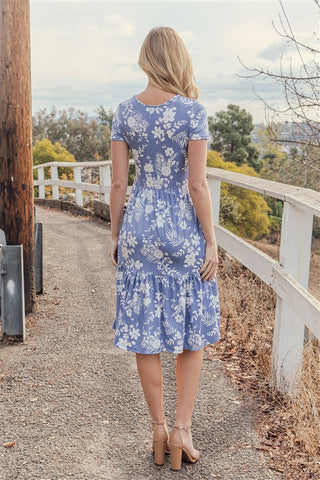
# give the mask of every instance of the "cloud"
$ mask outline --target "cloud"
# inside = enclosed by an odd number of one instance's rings
[[[39,26],[31,30],[32,78],[34,86],[41,86],[47,84],[48,88],[54,88],[64,84],[66,88],[70,85],[86,86],[91,85],[98,86],[107,84],[120,79],[129,78],[131,82],[137,77],[144,76],[138,68],[136,59],[138,55],[135,43],[127,40],[135,34],[135,25],[132,18],[117,14],[104,16],[100,22],[85,21],[83,16],[80,21],[70,26],[74,30],[68,29],[68,24],[51,27],[47,25]]]
[[[278,60],[284,53],[288,51],[289,47],[288,43],[285,39],[281,39],[281,40],[270,45],[257,53],[257,56],[267,60]]]
[[[128,37],[132,37],[135,31],[134,24],[133,20],[127,18],[121,15],[116,14],[106,16],[106,20],[105,24],[107,29],[106,31],[107,35],[116,36],[118,35]]]
[[[32,78],[34,112],[45,106],[55,105],[60,108],[66,108],[71,105],[93,113],[99,104],[113,108],[121,101],[141,91],[146,86],[146,75],[136,66],[141,44],[148,31],[156,25],[167,25],[169,20],[170,26],[176,30],[187,44],[193,63],[197,80],[203,93],[203,100],[210,115],[232,103],[244,106],[247,102],[255,121],[261,116],[262,103],[255,99],[252,89],[253,83],[263,98],[281,97],[275,86],[260,78],[247,80],[236,77],[236,73],[249,73],[241,66],[237,56],[250,68],[267,67],[272,71],[277,71],[279,63],[280,40],[272,25],[279,12],[278,1],[253,0],[247,9],[244,1],[211,0],[203,7],[194,0],[186,8],[178,1],[162,2],[150,0],[142,2],[134,1],[127,2],[104,0],[99,2],[62,0],[31,0]],[[301,0],[297,3],[287,0],[286,5],[288,16],[299,39],[313,36],[312,32],[316,30],[313,9],[301,6]],[[289,62],[292,54],[295,66],[296,58],[289,49],[283,58],[283,62]]]
[[[193,32],[189,30],[186,30],[180,33],[179,34],[181,38],[185,41],[192,40],[194,39],[194,34]]]

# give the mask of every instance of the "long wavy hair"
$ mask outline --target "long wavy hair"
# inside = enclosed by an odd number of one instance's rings
[[[171,27],[155,27],[149,32],[144,41],[141,48],[138,63],[139,65],[149,78],[152,84],[165,91],[191,98],[197,99],[199,95],[199,90],[195,82],[191,58],[180,36]]]

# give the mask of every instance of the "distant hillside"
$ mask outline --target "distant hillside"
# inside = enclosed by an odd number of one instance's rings
[[[285,122],[280,125],[281,139],[288,140],[288,143],[283,143],[283,151],[290,151],[288,150],[296,145],[293,142],[300,140],[301,142],[301,135],[304,130],[305,134],[305,141],[312,134],[311,130],[309,126],[306,122],[302,122],[298,125],[295,123]],[[266,126],[265,124],[261,123],[259,124],[255,124],[251,136],[252,141],[257,144],[259,143],[259,138],[257,133],[257,129]],[[320,140],[320,134],[319,137]]]

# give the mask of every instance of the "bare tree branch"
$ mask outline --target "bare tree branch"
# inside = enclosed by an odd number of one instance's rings
[[[293,30],[281,0],[278,0],[282,11],[279,16],[280,28],[278,28],[272,23],[275,31],[281,38],[285,39],[289,47],[293,47],[300,65],[298,68],[294,68],[293,60],[281,54],[279,60],[279,68],[277,72],[271,70],[267,67],[263,68],[249,67],[238,57],[239,63],[250,73],[246,75],[236,74],[241,78],[253,79],[259,77],[263,80],[270,80],[282,87],[282,106],[274,97],[272,101],[262,98],[253,86],[253,94],[264,104],[265,116],[271,137],[269,141],[280,144],[288,148],[294,145],[296,148],[292,158],[305,168],[320,173],[319,149],[320,145],[320,67],[317,56],[320,52],[318,48],[306,44],[298,39]],[[284,134],[284,128],[277,128],[286,122],[290,128],[290,134]],[[319,0],[314,0],[315,7],[320,9]],[[307,62],[305,55],[310,57]],[[285,61],[289,62],[286,66]]]

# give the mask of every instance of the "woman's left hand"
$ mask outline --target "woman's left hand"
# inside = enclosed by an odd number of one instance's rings
[[[216,273],[219,261],[218,259],[217,248],[215,243],[213,244],[208,244],[207,242],[205,252],[205,259],[203,264],[199,271],[202,281],[208,281],[213,280],[214,276]]]
[[[114,240],[111,240],[110,250],[109,253],[113,264],[116,268],[118,261],[118,239]]]

